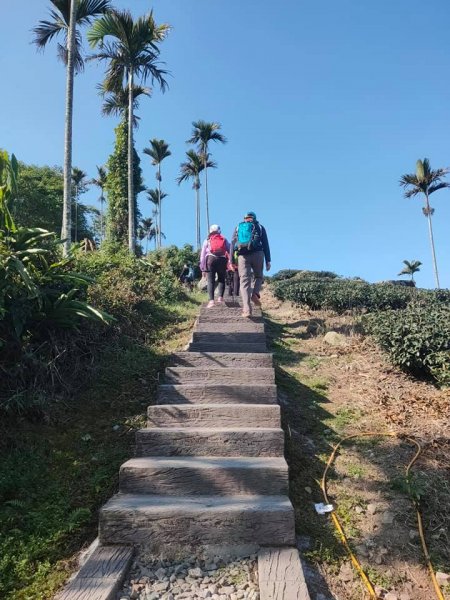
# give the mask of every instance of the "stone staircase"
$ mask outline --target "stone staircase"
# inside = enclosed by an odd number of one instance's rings
[[[136,437],[136,457],[123,464],[120,470],[120,491],[101,509],[99,533],[100,545],[141,544],[156,550],[169,546],[221,545],[294,546],[294,512],[288,497],[288,471],[284,456],[284,436],[280,424],[280,414],[271,355],[267,352],[264,325],[260,311],[256,311],[252,320],[241,319],[239,306],[218,306],[208,310],[203,305],[187,351],[174,354],[158,389],[157,404],[149,406],[147,427],[138,431]]]

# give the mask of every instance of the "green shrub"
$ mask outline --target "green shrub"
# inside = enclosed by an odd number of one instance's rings
[[[313,310],[328,309],[341,313],[348,310],[367,311],[404,308],[414,297],[415,289],[399,287],[388,284],[370,284],[359,279],[322,278],[301,280],[297,276],[292,279],[273,283],[272,288],[275,296],[279,299],[293,302],[299,305],[305,305]]]
[[[289,269],[281,270],[271,277],[271,281],[283,281],[291,279],[295,277],[295,279],[333,279],[338,278],[337,274],[327,271],[313,271],[305,270]]]
[[[181,248],[172,245],[168,247],[149,252],[146,258],[151,264],[162,269],[164,268],[176,278],[178,279],[182,271],[185,264],[190,264],[196,272],[196,278],[201,276],[198,265],[199,265],[199,251],[194,250],[192,245],[186,244]]]
[[[366,315],[363,319],[364,328],[389,355],[392,362],[415,375],[430,377],[439,385],[450,385],[450,304],[429,296],[409,304],[404,310],[398,311],[392,310]]]

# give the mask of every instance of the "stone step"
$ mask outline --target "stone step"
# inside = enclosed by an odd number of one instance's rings
[[[267,353],[267,347],[265,343],[235,343],[213,342],[191,342],[188,346],[188,352],[194,352],[209,353],[213,352],[224,353]]]
[[[241,318],[242,308],[241,306],[217,306],[207,309],[205,305],[200,308],[199,314],[202,316],[215,315],[213,316],[226,315],[234,315],[238,318]],[[256,317],[261,317],[262,313],[261,309],[253,306],[252,309],[252,315]]]
[[[238,545],[249,543],[277,546],[293,546],[295,542],[294,513],[291,503],[286,496],[210,496],[184,497],[117,494],[100,511],[99,539],[102,544],[112,544],[145,545],[149,551],[156,550],[175,544],[180,547],[184,546],[217,544]]]
[[[288,493],[288,468],[284,458],[262,457],[143,457],[129,460],[120,467],[119,491],[123,493],[184,496],[197,495],[282,495]]]
[[[175,428],[151,428],[141,429],[136,432],[136,456],[220,456],[251,457],[266,456],[279,457],[284,455],[284,433],[281,428],[225,427],[194,427],[188,428],[179,427]]]
[[[178,352],[171,355],[169,362],[172,366],[179,367],[211,367],[234,368],[244,368],[273,367],[273,355],[270,353],[234,353],[212,352],[194,352]]]
[[[198,404],[204,403],[209,404],[217,403],[222,404],[231,403],[229,404],[247,403],[264,404],[277,403],[277,388],[275,384],[264,383],[260,384],[227,384],[200,383],[196,384],[159,384],[157,392],[157,404],[181,404],[185,403]]]
[[[237,344],[242,343],[248,344],[249,343],[261,343],[265,344],[266,338],[264,331],[254,332],[219,332],[217,333],[209,331],[196,331],[194,330],[192,334],[192,343],[200,343],[204,342],[209,343]]]
[[[200,314],[197,320],[199,324],[200,323],[242,323],[244,322],[240,314],[224,312],[218,315],[217,313],[212,314],[208,313],[204,314],[205,313]],[[264,321],[262,316],[256,316],[252,315],[252,317],[246,320],[246,322],[253,323],[263,323]]]
[[[175,405],[149,406],[147,410],[148,418],[148,427],[167,428],[192,427],[248,428],[251,424],[252,428],[280,428],[280,406],[276,404],[205,404],[197,405],[181,404]]]
[[[254,334],[256,333],[264,335],[265,334],[264,323],[260,322],[260,323],[244,320],[239,321],[232,321],[220,323],[216,322],[198,322],[195,327],[195,332],[209,332],[215,334]]]
[[[172,367],[168,367],[165,371],[164,379],[166,383],[173,384],[205,383],[226,384],[247,384],[252,381],[258,384],[263,384],[267,383],[271,384],[275,384],[275,372],[273,368],[255,368],[251,369],[237,368],[236,369],[212,368]]]

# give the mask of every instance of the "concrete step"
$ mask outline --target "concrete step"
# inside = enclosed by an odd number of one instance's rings
[[[100,511],[99,539],[101,544],[112,544],[145,545],[150,551],[172,545],[183,546],[216,544],[239,545],[250,543],[277,546],[293,546],[295,542],[294,513],[291,503],[286,496],[229,496],[223,498],[219,496],[178,497],[118,494],[111,499]]]
[[[149,406],[147,410],[148,418],[148,427],[164,427],[168,428],[191,427],[248,428],[251,424],[252,428],[280,428],[280,406],[276,404],[205,404],[197,405],[181,404],[175,405]]]
[[[263,384],[267,383],[271,384],[275,384],[275,372],[273,368],[260,368],[246,369],[242,368],[230,369],[225,369],[221,367],[215,368],[211,368],[173,367],[168,367],[165,371],[164,379],[166,383],[173,384],[205,383],[226,384],[247,384],[252,381],[259,384]]]
[[[171,355],[169,363],[175,367],[211,367],[234,368],[246,368],[273,367],[273,355],[269,353],[235,353],[213,352],[178,352]]]
[[[213,314],[207,313],[203,313],[199,315],[198,320],[197,318],[198,323],[241,323],[244,321],[240,315],[233,312],[224,312],[220,314],[215,313]],[[264,321],[262,316],[253,316],[245,321],[252,323],[263,323]]]
[[[253,322],[251,321],[243,320],[241,321],[231,321],[219,323],[217,322],[198,322],[195,327],[195,332],[209,332],[215,334],[254,334],[256,333],[265,335],[264,323]]]
[[[188,347],[188,351],[193,352],[209,353],[213,352],[224,353],[267,353],[267,347],[265,343],[228,343],[213,341],[215,342],[191,342]]]
[[[151,428],[141,429],[136,432],[136,456],[224,456],[247,457],[269,456],[276,457],[284,456],[284,431],[279,428],[269,428],[203,427],[195,427],[187,428],[179,427],[177,428]]]
[[[266,338],[264,331],[248,332],[220,332],[216,333],[211,331],[196,331],[194,330],[192,334],[192,343],[200,343],[204,342],[209,343],[237,344],[242,343],[248,344],[249,343],[260,343],[265,344]]]
[[[203,403],[210,404],[217,403],[222,404],[231,403],[229,404],[247,403],[264,404],[277,403],[277,388],[275,384],[226,384],[201,383],[197,384],[159,384],[157,392],[157,404],[181,404],[186,403],[199,404]]]
[[[214,316],[225,315],[227,316],[234,315],[238,318],[241,318],[242,308],[241,306],[216,306],[211,308],[207,308],[204,304],[200,310],[200,316],[207,316],[209,315]],[[256,317],[261,317],[262,313],[261,309],[253,306],[252,309],[252,315]]]
[[[282,495],[288,493],[288,468],[284,458],[264,457],[143,457],[129,460],[120,467],[119,491],[123,493],[184,496],[197,495],[221,495],[225,496],[248,495]]]

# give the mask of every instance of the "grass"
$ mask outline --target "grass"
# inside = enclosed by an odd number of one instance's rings
[[[169,353],[186,340],[200,299],[193,295],[190,300],[155,309],[154,332],[146,344],[126,335],[102,350],[90,379],[69,403],[55,404],[47,414],[45,421],[33,422],[25,421],[3,425],[4,433],[1,441],[0,486],[0,599],[5,600],[45,600],[51,598],[71,571],[73,554],[96,537],[99,507],[116,491],[119,465],[131,455],[135,429],[145,424],[145,409],[154,396],[158,372],[164,367]]]

